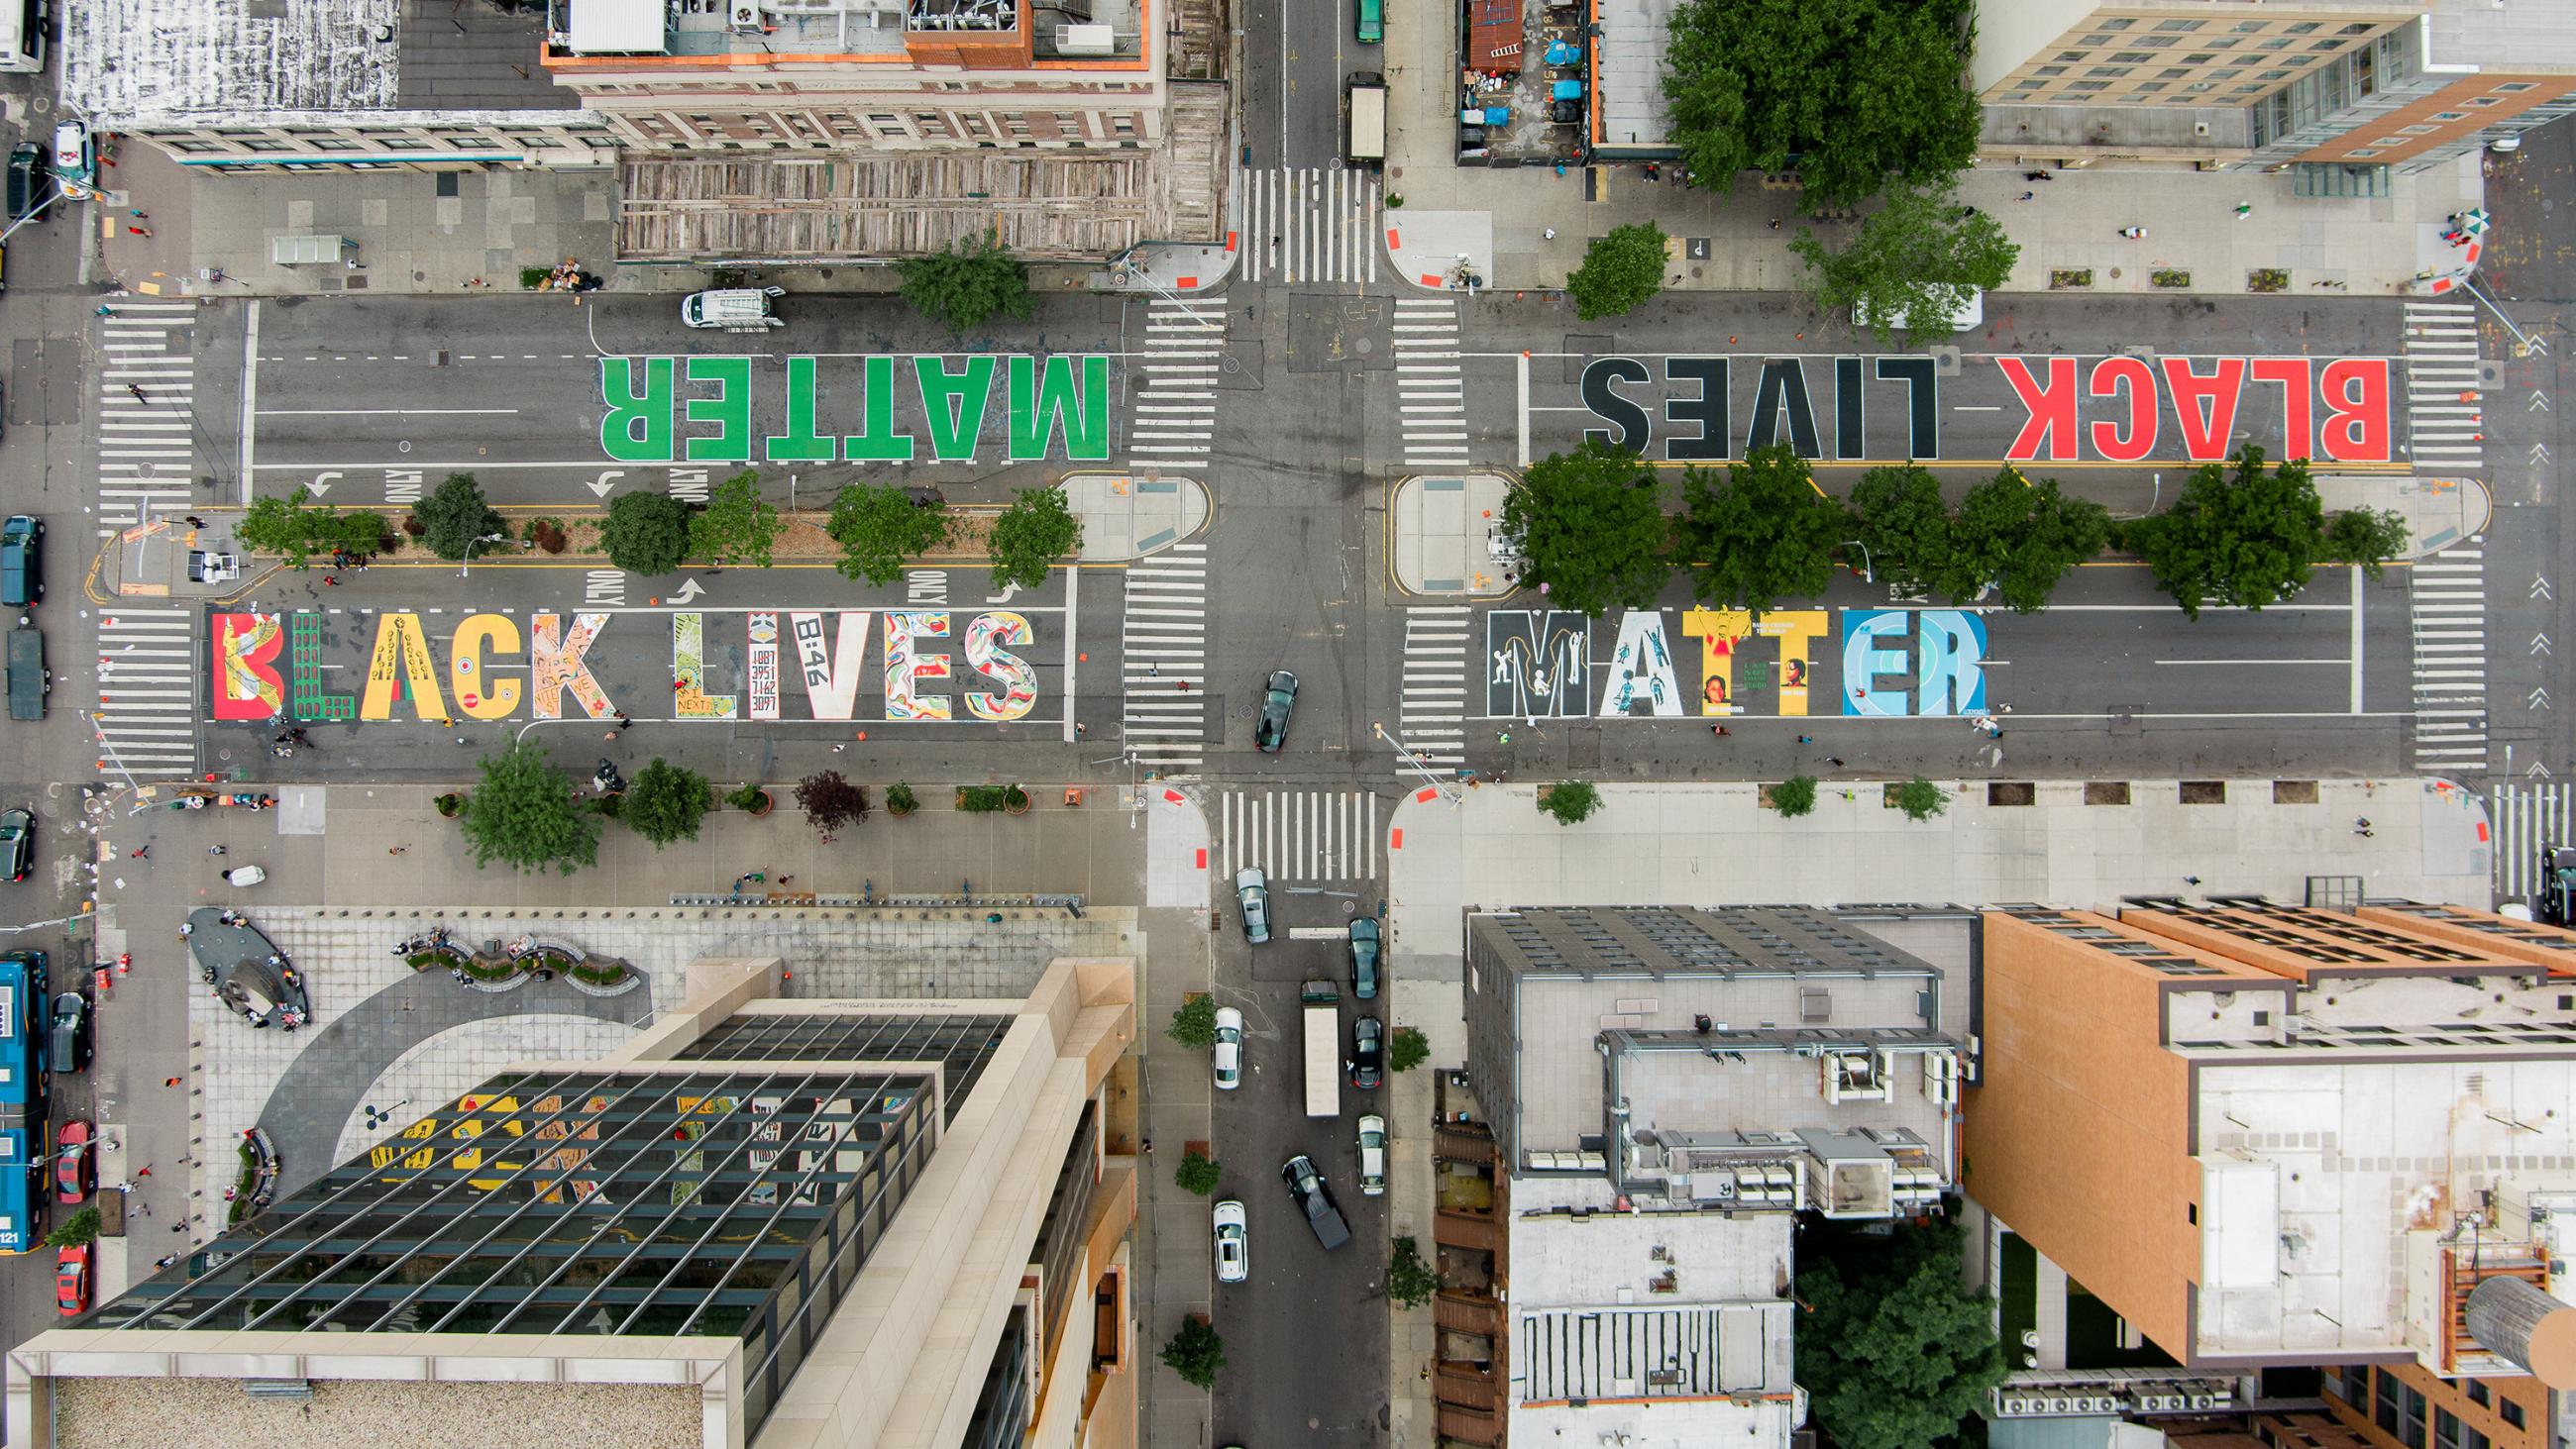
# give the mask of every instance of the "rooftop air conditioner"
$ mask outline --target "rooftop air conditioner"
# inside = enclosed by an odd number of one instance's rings
[[[2028,1414],[2032,1411],[2033,1401],[2026,1397],[2005,1397],[2001,1401],[2001,1412],[2007,1416]]]
[[[1061,56],[1110,56],[1116,53],[1113,27],[1106,24],[1081,23],[1060,23],[1056,30],[1056,51]]]
[[[2213,1393],[2199,1393],[2191,1396],[2191,1407],[2195,1409],[2216,1409],[2224,1406],[2225,1396]]]
[[[764,29],[757,0],[731,0],[729,7],[730,27],[735,33],[758,34]]]

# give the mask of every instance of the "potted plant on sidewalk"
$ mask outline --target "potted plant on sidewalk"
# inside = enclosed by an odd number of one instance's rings
[[[726,803],[755,817],[764,816],[770,812],[774,802],[769,793],[756,782],[748,782],[725,797]]]
[[[1015,815],[1027,814],[1032,804],[1030,797],[1019,784],[1011,784],[1004,789],[1004,806],[1008,813]]]
[[[439,794],[434,800],[434,806],[443,818],[453,819],[460,813],[462,806],[462,796],[453,791]]]
[[[908,817],[919,808],[918,797],[907,783],[899,782],[885,791],[883,802],[888,812],[896,818]]]

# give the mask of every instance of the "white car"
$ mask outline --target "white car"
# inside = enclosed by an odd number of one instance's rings
[[[1217,1280],[1222,1283],[1242,1283],[1248,1277],[1248,1231],[1246,1209],[1240,1200],[1229,1199],[1215,1203],[1213,1211],[1214,1245]]]
[[[1384,1117],[1372,1114],[1361,1117],[1357,1122],[1358,1174],[1360,1189],[1364,1196],[1384,1195],[1386,1184],[1387,1143]]]
[[[54,133],[51,168],[65,199],[71,201],[88,200],[94,193],[95,145],[84,124],[76,119],[64,119],[58,123]]]
[[[1217,1089],[1232,1090],[1240,1086],[1243,1061],[1243,1017],[1239,1010],[1232,1008],[1219,1008],[1214,1015],[1216,1039],[1212,1054],[1214,1081]]]

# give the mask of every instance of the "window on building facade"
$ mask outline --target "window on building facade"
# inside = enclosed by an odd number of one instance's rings
[[[2049,78],[2062,76],[2067,73],[2066,68],[2061,66],[2041,66],[2034,71],[2033,75],[2042,78]]]
[[[2286,28],[2287,33],[2298,35],[2310,34],[2322,28],[2322,22],[2309,21],[2290,24]]]
[[[2482,108],[2492,107],[2501,103],[2497,98],[2490,96],[2468,98],[2464,103],[2467,107]]]
[[[2525,1427],[2525,1418],[2524,1411],[2520,1403],[2511,1399],[2505,1399],[2500,1401],[2497,1407],[2501,1417],[2508,1426],[2519,1429]]]
[[[2494,87],[2495,91],[2502,93],[2515,93],[2529,91],[2537,88],[2536,83],[2522,82],[2507,82]]]
[[[2100,66],[2088,69],[2086,74],[2091,77],[2125,78],[2131,74],[2131,68],[2126,66]]]
[[[2135,88],[2140,95],[2161,92],[2168,88],[2165,82],[2158,81],[2143,82]]]
[[[2353,150],[2347,153],[2347,159],[2360,160],[2374,158],[2382,153],[2376,149],[2365,148]]]
[[[2491,1392],[2486,1384],[2481,1380],[2471,1379],[2466,1384],[2466,1395],[2471,1403],[2481,1406],[2489,1406],[2491,1402]]]
[[[2203,28],[2204,22],[2199,20],[2181,19],[2160,20],[2156,27],[2158,31],[2173,32],[2196,32]]]
[[[2382,1373],[2379,1377],[2374,1421],[2382,1431],[2388,1433],[2409,1449],[2424,1449],[2427,1441],[2426,1400],[2421,1393],[2402,1383],[2394,1375]]]
[[[2347,36],[2367,35],[2375,28],[2370,23],[2352,23],[2344,26],[2340,33]]]

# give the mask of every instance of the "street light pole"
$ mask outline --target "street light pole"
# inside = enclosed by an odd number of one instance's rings
[[[1867,545],[1858,539],[1842,541],[1846,544],[1860,548],[1864,558],[1864,583],[1874,583],[1874,569]]]
[[[475,545],[501,541],[507,536],[497,531],[481,535],[469,541],[464,553],[463,563],[460,569],[460,578],[469,576],[472,551]]]
[[[1440,795],[1454,806],[1463,804],[1463,793],[1456,791],[1429,770],[1399,738],[1387,731],[1380,722],[1372,721],[1372,730],[1396,749],[1404,761],[1424,777]]]

